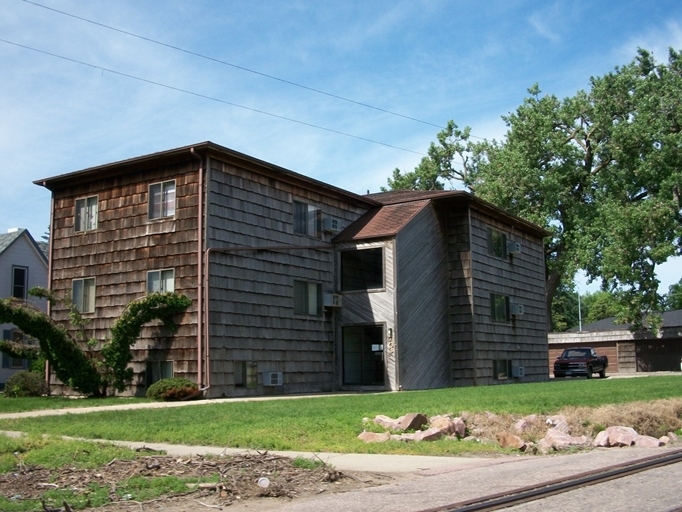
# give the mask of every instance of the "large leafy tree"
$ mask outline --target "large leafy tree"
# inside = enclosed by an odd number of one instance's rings
[[[649,313],[661,310],[662,302],[655,273],[658,265],[682,251],[682,56],[671,48],[667,63],[658,64],[648,51],[640,49],[632,62],[601,77],[591,78],[589,89],[562,100],[553,95],[542,94],[537,85],[529,89],[529,95],[516,111],[502,117],[509,128],[503,141],[472,141],[468,129],[460,130],[452,120],[429,149],[428,155],[413,172],[396,171],[388,184],[393,188],[419,188],[431,183],[435,168],[440,181],[459,180],[473,193],[515,214],[541,225],[553,233],[546,241],[546,291],[548,318],[553,299],[561,283],[570,280],[577,269],[584,269],[590,278],[602,280],[602,288],[618,295],[623,305],[619,319],[640,326]]]
[[[667,294],[665,300],[666,310],[678,310],[682,309],[682,278],[680,281],[670,286]]]

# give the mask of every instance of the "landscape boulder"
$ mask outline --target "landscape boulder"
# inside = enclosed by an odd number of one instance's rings
[[[384,415],[377,415],[374,419],[375,424],[387,429],[392,430],[398,430],[400,422],[397,420]]]
[[[367,443],[383,442],[387,441],[391,438],[391,434],[389,432],[379,433],[364,431],[357,437]]]
[[[570,447],[579,446],[586,446],[590,444],[590,439],[585,436],[572,436],[555,427],[553,427],[548,429],[543,440],[544,441],[543,446],[559,451]]]
[[[419,413],[410,413],[398,418],[399,425],[397,430],[420,430],[423,426],[428,425],[429,421],[427,416],[423,414]]]
[[[523,450],[526,444],[524,440],[517,436],[508,432],[501,432],[497,437],[498,444],[503,448],[512,448],[516,449]]]
[[[611,426],[598,433],[592,444],[598,447],[613,447],[632,446],[639,435],[633,428],[621,426]]]

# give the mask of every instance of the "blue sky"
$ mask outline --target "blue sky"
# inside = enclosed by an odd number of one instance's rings
[[[590,76],[601,75],[632,60],[638,46],[652,51],[658,60],[666,60],[668,47],[682,49],[682,1],[507,1],[373,0],[340,2],[256,0],[149,1],[0,0],[0,170],[5,186],[0,188],[0,232],[12,227],[26,227],[38,239],[49,224],[50,193],[32,180],[208,140],[357,193],[377,192],[395,167],[411,171],[449,118],[461,126],[471,126],[474,136],[499,139],[506,131],[500,116],[516,109],[536,81],[543,91],[565,97],[587,87]],[[675,261],[661,268],[662,292],[682,277],[682,265]]]

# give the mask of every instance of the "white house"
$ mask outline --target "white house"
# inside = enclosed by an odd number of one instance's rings
[[[26,229],[13,228],[0,235],[0,297],[4,298],[11,297],[28,300],[46,312],[46,301],[28,296],[28,289],[37,286],[47,287],[48,261],[44,243],[37,243]],[[27,368],[28,364],[26,360],[13,358],[3,352],[1,356],[0,371],[0,387],[3,388],[8,378],[16,372]],[[23,333],[11,324],[0,324],[3,340],[23,340]]]

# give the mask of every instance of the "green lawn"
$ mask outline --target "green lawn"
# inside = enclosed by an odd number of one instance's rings
[[[128,403],[141,403],[153,401],[145,398],[126,398],[122,397],[98,398],[84,398],[50,397],[14,398],[7,398],[0,392],[0,414],[22,412],[37,410],[70,408],[81,407],[94,407],[125,404]]]
[[[362,430],[363,418],[372,418],[378,414],[396,417],[409,412],[421,412],[429,415],[485,411],[523,415],[532,413],[551,414],[566,406],[590,406],[677,397],[682,397],[682,379],[678,376],[654,376],[625,379],[586,379],[481,387],[457,388],[412,392],[366,394],[249,402],[239,401],[165,409],[103,412],[16,420],[0,420],[0,429],[91,438],[236,447],[266,450],[282,450],[375,453],[455,454],[471,450],[471,443],[455,442],[365,444],[355,438]],[[4,406],[13,399],[1,399],[0,413]],[[78,401],[87,406],[88,400]],[[492,449],[481,445],[483,451]]]

